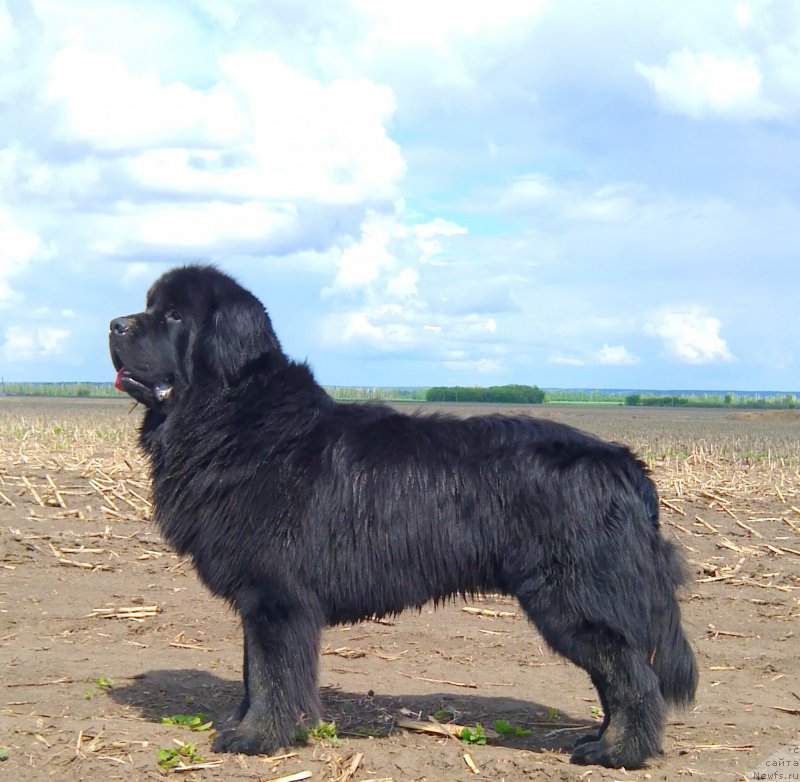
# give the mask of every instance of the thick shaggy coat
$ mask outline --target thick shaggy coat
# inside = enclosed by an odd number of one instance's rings
[[[568,426],[528,417],[482,416],[462,420],[442,415],[405,415],[380,404],[336,404],[315,381],[307,365],[292,362],[282,350],[262,303],[228,276],[209,266],[186,266],[165,273],[148,292],[146,311],[111,322],[110,346],[119,388],[147,406],[140,438],[152,466],[155,517],[169,543],[180,553],[190,555],[204,584],[239,610],[244,630],[244,694],[238,728],[217,738],[217,750],[269,754],[292,741],[298,721],[320,717],[317,677],[320,632],[327,625],[393,614],[415,605],[488,590],[515,596],[551,647],[590,673],[606,715],[599,731],[577,742],[572,761],[635,768],[660,750],[666,703],[687,704],[694,698],[697,675],[694,657],[682,631],[675,592],[683,577],[680,556],[659,530],[657,493],[642,464],[624,446],[607,443]]]

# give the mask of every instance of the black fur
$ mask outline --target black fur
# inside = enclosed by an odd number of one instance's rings
[[[156,519],[172,547],[191,556],[204,584],[239,610],[244,628],[244,696],[238,728],[218,739],[218,750],[269,754],[292,741],[298,721],[320,717],[317,677],[319,637],[323,626],[398,613],[408,607],[488,590],[516,596],[550,647],[590,673],[606,714],[600,731],[576,744],[572,761],[634,768],[659,752],[667,702],[686,704],[694,697],[697,675],[694,657],[682,631],[675,591],[684,576],[678,551],[659,532],[657,493],[643,465],[626,449],[564,425],[528,417],[481,416],[462,420],[442,415],[404,415],[382,404],[336,404],[316,382],[307,366],[286,358],[260,301],[213,267],[189,266],[169,271],[149,290],[146,312],[112,321],[111,349],[120,387],[147,405],[140,442],[151,458]]]

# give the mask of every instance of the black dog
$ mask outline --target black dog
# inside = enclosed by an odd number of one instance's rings
[[[657,493],[643,466],[628,449],[556,423],[525,417],[484,416],[461,420],[441,415],[407,416],[379,404],[336,404],[315,381],[308,367],[285,356],[262,304],[228,276],[211,267],[189,266],[169,271],[149,290],[146,311],[111,322],[110,346],[119,388],[147,407],[139,439],[151,460],[156,521],[177,551],[190,555],[204,584],[239,610],[244,630],[244,696],[238,728],[217,738],[217,750],[268,754],[292,741],[299,719],[318,720],[320,713],[317,679],[319,638],[323,626],[392,614],[423,603],[489,590],[515,596],[551,647],[590,673],[606,715],[599,731],[576,744],[572,761],[635,768],[659,751],[667,703],[688,704],[694,697],[697,675],[694,657],[682,631],[675,591],[683,577],[681,558],[659,532]]]

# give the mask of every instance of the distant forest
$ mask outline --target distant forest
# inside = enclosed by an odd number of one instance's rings
[[[397,388],[379,387],[329,386],[324,389],[335,399],[343,401],[358,401],[379,400],[401,402],[439,402],[493,404],[571,404],[658,407],[690,407],[756,409],[800,409],[800,395],[791,393],[757,392],[726,393],[700,392],[611,391],[607,390],[557,389],[544,390],[534,385],[506,385],[486,387],[446,386]],[[0,396],[26,396],[104,398],[125,398],[111,383],[70,382],[57,383],[12,383],[0,382]]]
[[[428,388],[425,394],[425,400],[429,402],[460,402],[483,403],[518,404],[543,404],[546,400],[546,393],[536,386],[520,385],[507,385],[503,386],[479,387],[465,387],[459,386],[445,387],[441,386]]]

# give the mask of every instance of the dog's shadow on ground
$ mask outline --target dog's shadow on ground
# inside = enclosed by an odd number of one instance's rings
[[[324,718],[335,722],[339,736],[351,738],[386,736],[399,729],[398,720],[417,719],[427,723],[430,715],[438,715],[442,722],[452,721],[465,726],[481,725],[491,730],[499,719],[526,731],[518,735],[505,735],[490,739],[493,743],[540,752],[544,750],[569,752],[579,736],[596,729],[598,723],[572,717],[547,706],[525,700],[448,692],[423,695],[391,696],[378,693],[351,693],[332,688],[321,688]],[[220,731],[234,727],[236,723],[234,716],[243,693],[242,685],[204,671],[182,669],[150,671],[124,685],[115,685],[109,694],[116,703],[137,709],[145,719],[158,723],[167,715],[204,713]]]

